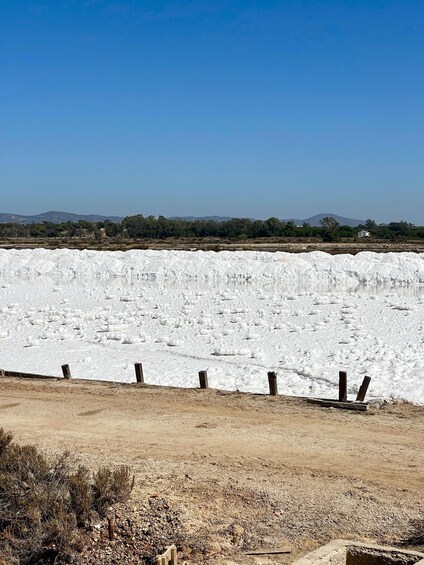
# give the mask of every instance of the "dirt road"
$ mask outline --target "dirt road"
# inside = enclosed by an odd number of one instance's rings
[[[129,464],[137,475],[134,503],[156,493],[169,499],[182,513],[186,526],[208,545],[207,563],[289,563],[298,556],[330,539],[340,537],[388,543],[398,543],[413,533],[416,521],[424,517],[424,408],[403,404],[364,412],[347,412],[313,406],[297,399],[215,391],[189,390],[114,384],[24,380],[0,378],[0,426],[13,431],[17,440],[36,444],[50,452],[66,449],[76,453],[84,463],[94,468],[102,464]],[[244,554],[246,548],[290,545],[293,551],[289,556],[249,557]]]
[[[363,251],[382,253],[393,252],[405,252],[424,253],[424,240],[376,240],[372,239],[352,240],[347,239],[336,242],[323,242],[315,238],[263,238],[240,240],[216,238],[179,238],[126,240],[113,238],[99,241],[93,239],[63,238],[18,238],[0,239],[0,248],[9,249],[32,249],[37,248],[64,249],[85,249],[115,251],[124,251],[136,249],[170,250],[237,251],[255,251],[301,253],[315,251],[320,251],[332,254],[356,254]]]

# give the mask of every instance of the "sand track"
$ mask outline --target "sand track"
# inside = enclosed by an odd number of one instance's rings
[[[22,380],[2,378],[0,382],[0,426],[13,432],[18,441],[34,443],[48,452],[69,449],[94,468],[103,463],[131,465],[137,477],[134,501],[158,492],[180,508],[190,530],[198,533],[209,545],[209,563],[287,563],[314,546],[336,537],[395,543],[408,536],[415,520],[424,515],[424,408],[403,404],[365,413],[344,412],[311,406],[298,399],[234,393],[100,383]],[[243,555],[244,547],[288,544],[294,548],[291,556],[255,559]],[[231,533],[235,523],[245,530],[239,541]]]

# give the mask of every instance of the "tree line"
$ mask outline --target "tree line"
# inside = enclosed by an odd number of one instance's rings
[[[291,221],[282,221],[274,217],[264,220],[254,220],[246,218],[235,218],[223,221],[211,220],[195,220],[171,219],[163,217],[137,215],[124,218],[120,223],[105,221],[94,223],[84,221],[60,223],[45,222],[32,224],[6,223],[0,224],[0,238],[89,238],[100,240],[104,238],[125,239],[205,238],[244,239],[277,237],[292,238],[317,238],[326,241],[334,241],[347,238],[356,238],[361,230],[369,231],[371,237],[381,239],[411,239],[424,238],[424,226],[417,226],[405,221],[378,224],[369,218],[364,224],[356,227],[341,225],[332,217],[323,218],[319,226],[312,226],[307,223],[297,225]]]

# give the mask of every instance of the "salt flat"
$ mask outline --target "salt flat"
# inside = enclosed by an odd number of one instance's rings
[[[127,251],[117,252],[56,250],[0,250],[0,367],[7,369],[61,375],[60,364],[69,363],[74,377],[134,381],[133,362],[143,362],[146,382],[181,387],[197,386],[197,371],[207,370],[211,387],[262,393],[267,390],[267,370],[274,370],[278,373],[280,392],[297,395],[336,396],[339,369],[349,372],[349,394],[353,398],[364,375],[371,376],[370,396],[401,398],[424,405],[424,255],[409,253],[367,254],[333,256],[320,252],[305,254],[242,252]]]

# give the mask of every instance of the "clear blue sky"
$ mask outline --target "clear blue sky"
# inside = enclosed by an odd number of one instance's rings
[[[213,215],[304,218],[319,212],[332,212],[360,219],[370,217],[380,221],[404,219],[424,225],[424,0],[281,0],[241,1],[209,0],[1,0],[0,9],[0,212],[37,213],[48,210],[110,214]]]

